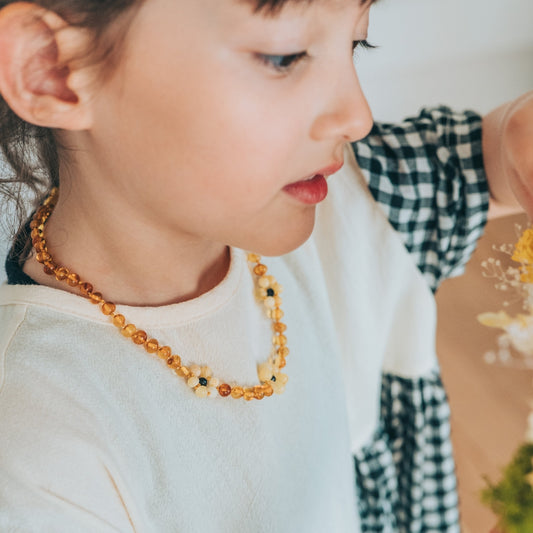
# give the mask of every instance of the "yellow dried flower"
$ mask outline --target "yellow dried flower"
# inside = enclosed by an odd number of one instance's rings
[[[515,246],[514,252],[511,259],[522,264],[520,279],[523,283],[533,283],[533,228],[527,228],[522,234]]]

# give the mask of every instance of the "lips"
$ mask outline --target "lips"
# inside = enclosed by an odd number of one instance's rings
[[[283,188],[285,192],[303,204],[312,205],[319,203],[325,199],[328,193],[328,186],[326,181],[326,177],[338,171],[343,166],[343,162],[339,162],[324,168],[312,175],[299,181],[291,183]]]

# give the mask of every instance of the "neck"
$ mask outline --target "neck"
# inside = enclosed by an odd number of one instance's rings
[[[75,193],[60,199],[45,227],[45,234],[50,252],[56,263],[65,266],[91,284],[109,300],[119,304],[139,306],[158,306],[190,300],[207,292],[220,283],[227,273],[230,260],[228,247],[219,243],[215,243],[180,234],[154,222],[154,216],[145,217],[124,205],[117,204],[109,205],[100,195],[97,202],[91,201],[91,195]],[[78,293],[67,285],[56,281],[53,276],[47,276],[34,258],[30,257],[23,270],[38,283]]]

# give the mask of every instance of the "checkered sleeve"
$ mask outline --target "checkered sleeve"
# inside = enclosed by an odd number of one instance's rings
[[[461,274],[483,231],[487,217],[489,194],[483,163],[481,140],[481,117],[473,112],[454,112],[449,107],[424,108],[417,117],[409,118],[397,125],[376,123],[368,137],[352,145],[359,164],[367,180],[371,192],[386,214],[391,224],[401,235],[408,250],[433,290],[445,279]]]

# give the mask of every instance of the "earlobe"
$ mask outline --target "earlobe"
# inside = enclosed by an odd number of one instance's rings
[[[34,4],[23,2],[15,2],[0,10],[0,92],[11,109],[24,120],[39,126],[72,130],[82,130],[90,128],[92,121],[90,89],[94,84],[88,78],[94,75],[94,69],[84,68],[79,59],[85,51],[88,44],[88,36],[85,30],[71,27],[59,16]]]

